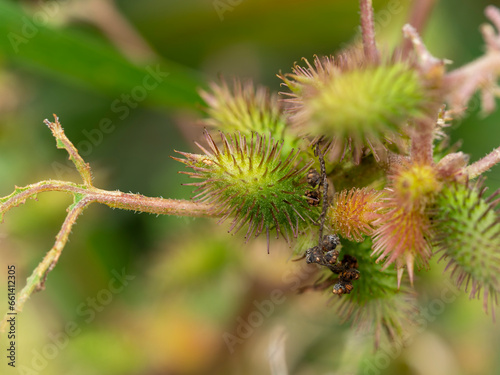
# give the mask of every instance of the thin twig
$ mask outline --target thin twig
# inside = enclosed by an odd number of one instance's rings
[[[379,61],[379,53],[376,46],[375,36],[374,17],[374,13],[372,4],[372,0],[360,0],[361,27],[364,50],[365,55],[368,60],[375,63]]]
[[[323,194],[322,211],[320,215],[320,220],[319,236],[318,245],[321,250],[323,238],[323,230],[325,222],[326,214],[328,207],[328,183],[326,171],[326,167],[323,154],[320,147],[321,138],[316,142],[314,154],[317,156],[320,163],[320,167],[323,187]]]
[[[428,111],[434,115],[415,120],[415,125],[411,131],[411,156],[412,160],[418,162],[429,165],[433,163],[433,145],[439,109],[438,108],[433,111]]]
[[[58,234],[54,245],[27,280],[27,285],[17,294],[15,312],[20,312],[31,294],[44,288],[44,283],[49,272],[55,267],[69,236],[72,227],[83,210],[91,204],[95,202],[104,204],[110,207],[149,213],[169,215],[197,217],[207,217],[214,216],[211,206],[190,201],[148,197],[138,194],[123,193],[119,191],[108,191],[92,187],[88,187],[64,181],[50,180],[40,182],[21,188],[17,188],[13,194],[0,199],[0,218],[12,208],[24,203],[28,198],[35,197],[40,192],[57,191],[71,193],[77,201],[71,207],[67,216]],[[7,315],[0,323],[0,332],[5,332]]]
[[[419,34],[422,35],[425,28],[428,20],[432,12],[437,1],[435,0],[420,0],[413,2],[408,20],[408,24],[412,25]],[[412,42],[406,38],[403,42],[402,52],[404,57],[408,55],[412,48]]]
[[[77,184],[71,182],[55,180],[45,180],[21,188],[17,188],[13,193],[0,199],[0,220],[5,213],[14,207],[24,203],[29,198],[36,198],[37,194],[44,192],[56,191],[85,196],[91,203],[95,202],[104,204],[110,207],[156,214],[180,216],[203,217],[214,217],[211,206],[193,201],[180,200],[157,197],[147,197],[139,194],[125,193],[118,191],[109,191]]]
[[[92,186],[92,177],[90,168],[89,164],[85,162],[79,154],[77,150],[72,143],[66,136],[59,121],[58,117],[54,113],[55,122],[51,122],[47,119],[44,120],[44,123],[48,126],[56,140],[57,148],[61,149],[65,149],[69,155],[69,159],[73,162],[83,181],[86,186]]]
[[[485,114],[492,112],[495,108],[495,97],[500,95],[500,90],[497,85],[497,81],[500,69],[500,9],[493,6],[488,6],[485,11],[485,15],[489,18],[494,27],[490,24],[485,24],[481,26],[481,31],[486,44],[487,50],[486,54],[480,57],[474,61],[447,74],[443,82],[448,97],[447,100],[451,105],[452,109],[464,109],[471,98],[477,90],[481,90],[482,98],[482,109]]]
[[[500,162],[500,146],[481,159],[472,164],[465,168],[465,174],[469,179],[473,179],[479,176]]]
[[[72,227],[75,223],[77,218],[90,203],[89,199],[83,198],[70,210],[57,236],[54,245],[46,255],[42,261],[35,269],[32,274],[27,280],[26,286],[20,291],[16,297],[16,302],[14,311],[9,311],[0,322],[0,332],[4,332],[8,324],[8,320],[11,316],[12,313],[17,313],[21,312],[26,302],[33,293],[44,289],[44,285],[48,274],[55,266],[68,239]]]
[[[429,51],[423,42],[417,30],[410,24],[403,25],[403,33],[404,37],[410,41],[412,45],[419,60],[419,66],[422,71],[428,74],[438,75],[438,72],[444,72],[444,65],[450,61],[435,58]]]
[[[38,193],[49,191],[60,191],[75,194],[87,194],[86,186],[77,184],[71,182],[54,180],[45,180],[23,187],[16,187],[14,192],[7,196],[0,198],[0,222],[3,221],[3,217],[9,210],[26,202],[28,198],[36,199]]]
[[[194,201],[169,199],[158,197],[148,197],[138,194],[125,193],[118,191],[110,191],[95,189],[91,195],[94,201],[108,206],[112,208],[116,208],[140,212],[144,212],[161,215],[185,216],[194,217],[216,217],[213,207],[208,204],[200,203]]]
[[[2,221],[4,214],[14,207],[21,205],[29,198],[36,198],[39,193],[50,191],[57,191],[69,193],[73,196],[74,201],[68,210],[68,214],[57,236],[53,246],[27,280],[26,286],[17,295],[15,309],[7,314],[0,323],[0,332],[4,332],[7,325],[7,320],[11,314],[21,312],[28,298],[35,292],[43,290],[48,273],[55,267],[67,242],[71,229],[84,209],[94,202],[104,204],[114,208],[159,214],[197,217],[216,216],[210,205],[189,201],[170,199],[166,199],[159,197],[148,197],[138,194],[125,193],[118,191],[107,191],[93,187],[90,166],[85,162],[71,142],[66,136],[56,115],[54,115],[55,122],[43,121],[50,129],[57,142],[57,147],[67,151],[71,160],[82,178],[84,184],[78,184],[66,181],[52,180],[41,181],[21,188],[16,187],[13,193],[0,199],[0,221]]]
[[[490,51],[490,52],[474,61],[447,74],[444,79],[443,84],[448,94],[448,101],[453,109],[457,109],[464,108],[477,90],[488,86],[488,82],[496,79],[498,75],[497,73],[500,69],[500,51]]]

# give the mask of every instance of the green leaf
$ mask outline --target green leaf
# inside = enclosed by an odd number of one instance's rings
[[[123,94],[135,96],[148,104],[173,107],[195,107],[200,100],[196,90],[204,83],[201,75],[173,62],[163,60],[151,62],[149,66],[141,67],[135,65],[109,46],[97,39],[71,30],[57,29],[42,25],[41,17],[34,17],[27,14],[18,6],[4,1],[0,1],[0,41],[0,56],[4,55],[9,61],[53,75],[60,79],[74,83],[120,99]]]

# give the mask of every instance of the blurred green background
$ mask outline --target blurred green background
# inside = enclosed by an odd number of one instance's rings
[[[245,245],[241,237],[227,235],[227,225],[217,225],[211,220],[165,217],[114,210],[95,204],[79,220],[56,268],[50,274],[44,291],[33,296],[18,320],[18,368],[9,369],[5,359],[6,340],[1,338],[0,374],[90,375],[95,374],[153,375],[174,374],[427,374],[500,374],[500,330],[483,312],[480,301],[470,301],[463,292],[442,308],[436,302],[449,285],[442,273],[444,263],[432,264],[432,271],[420,273],[417,287],[421,307],[435,309],[423,326],[408,328],[412,339],[409,347],[373,352],[370,340],[337,319],[334,305],[327,294],[297,294],[297,286],[316,280],[311,269],[289,261],[291,249],[274,241],[269,256],[261,239]],[[0,0],[0,197],[11,193],[14,188],[45,179],[79,180],[42,121],[57,113],[67,134],[93,168],[95,184],[100,188],[175,198],[190,198],[191,189],[180,185],[188,179],[176,173],[184,167],[168,157],[176,150],[194,151],[193,142],[201,136],[202,104],[196,91],[219,76],[248,78],[279,91],[278,71],[288,72],[293,62],[319,54],[331,54],[352,40],[358,29],[358,1],[348,0],[241,0],[107,1],[103,0],[15,1]],[[6,265],[17,265],[19,287],[52,245],[71,197],[49,192],[8,213],[0,229],[0,287],[6,288]],[[451,68],[465,64],[485,51],[479,31],[487,1],[441,0],[437,4],[423,38],[435,56],[455,61]],[[463,142],[462,150],[476,160],[500,144],[500,113],[485,118],[474,105],[464,120],[451,126],[452,140]],[[398,40],[412,1],[374,1],[380,41],[390,47]],[[489,172],[487,184],[492,189],[500,188],[500,169]],[[129,275],[118,292],[110,292],[122,273]],[[0,312],[8,306],[0,296]],[[103,121],[110,124],[103,132]]]

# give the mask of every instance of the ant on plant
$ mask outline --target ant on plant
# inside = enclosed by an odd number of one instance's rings
[[[335,295],[349,294],[354,288],[351,282],[360,278],[360,273],[358,269],[358,263],[355,257],[348,254],[344,255],[341,261],[339,261],[339,251],[336,246],[340,245],[340,238],[335,234],[331,234],[323,235],[326,214],[328,207],[328,183],[323,153],[319,145],[321,141],[321,139],[314,144],[314,153],[320,162],[321,174],[314,169],[310,169],[306,177],[309,185],[313,188],[319,187],[317,190],[307,191],[306,194],[309,204],[317,207],[321,198],[320,187],[322,187],[323,193],[323,199],[322,210],[319,220],[319,234],[318,245],[308,249],[302,257],[296,260],[306,259],[307,264],[315,263],[328,268],[338,277],[332,291]],[[335,281],[327,281],[326,284],[310,286],[303,289],[317,289],[317,286],[330,285]]]

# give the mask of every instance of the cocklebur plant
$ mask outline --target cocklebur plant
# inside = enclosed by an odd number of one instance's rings
[[[484,309],[488,311],[488,302],[490,305],[491,311],[494,315],[494,306],[497,302],[497,293],[499,289],[500,241],[500,222],[498,216],[498,197],[500,190],[486,198],[485,193],[486,189],[481,187],[481,181],[474,183],[468,181],[464,184],[454,183],[442,189],[438,196],[433,217],[436,222],[435,227],[437,235],[434,237],[437,253],[442,252],[442,257],[449,260],[446,269],[451,268],[451,277],[455,279],[458,286],[462,287],[464,283],[466,290],[470,285],[470,298],[481,297],[482,293],[484,300]]]
[[[53,247],[28,279],[26,287],[18,294],[15,310],[20,312],[31,293],[44,288],[47,276],[57,263],[76,219],[91,203],[98,202],[116,208],[160,214],[217,218],[221,223],[230,220],[228,231],[234,233],[245,227],[245,241],[262,234],[266,234],[269,251],[271,234],[284,238],[302,261],[319,266],[320,281],[301,290],[329,290],[341,318],[359,327],[371,329],[377,345],[385,332],[390,339],[402,334],[416,306],[412,284],[417,282],[416,271],[428,268],[432,256],[446,258],[453,279],[474,298],[484,295],[485,307],[493,310],[500,287],[497,277],[500,259],[500,232],[496,193],[487,197],[477,178],[500,161],[500,147],[471,165],[466,155],[452,148],[446,149],[447,125],[461,116],[475,91],[482,90],[483,108],[486,113],[494,109],[495,84],[500,70],[500,10],[488,6],[486,14],[493,24],[481,28],[488,48],[485,55],[463,67],[447,73],[445,59],[435,57],[428,51],[415,28],[408,24],[403,28],[404,46],[393,51],[379,50],[376,46],[371,1],[360,0],[362,39],[362,49],[354,45],[332,56],[316,56],[313,63],[295,64],[290,73],[280,73],[284,92],[272,94],[265,88],[248,83],[223,81],[200,93],[207,105],[205,142],[198,144],[200,154],[181,152],[172,157],[188,167],[183,172],[196,179],[192,201],[156,198],[99,189],[93,185],[90,168],[64,133],[58,119],[46,122],[56,139],[58,147],[67,150],[84,183],[48,180],[20,188],[0,200],[0,215],[42,192],[59,191],[70,193],[74,199]],[[7,327],[4,317],[0,329]]]
[[[200,147],[204,154],[198,155],[179,152],[186,159],[178,159],[196,172],[184,172],[195,178],[203,179],[204,181],[190,184],[198,187],[200,191],[194,198],[200,198],[200,202],[209,203],[215,216],[222,216],[221,222],[230,217],[234,218],[228,231],[237,231],[246,224],[248,228],[245,238],[249,239],[253,234],[257,236],[265,230],[267,235],[269,252],[269,237],[270,229],[274,229],[288,241],[291,233],[296,238],[299,232],[299,222],[313,221],[312,216],[316,216],[306,197],[307,187],[302,181],[312,162],[306,163],[299,169],[295,166],[300,151],[292,151],[285,157],[282,153],[283,141],[278,141],[253,133],[250,139],[240,133],[227,136],[221,132],[222,146],[220,150],[210,134],[206,133],[206,138],[210,151]]]

